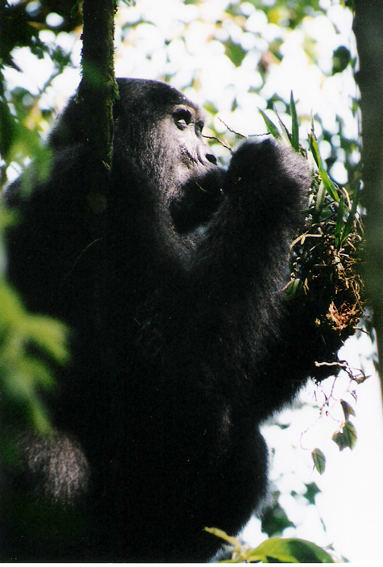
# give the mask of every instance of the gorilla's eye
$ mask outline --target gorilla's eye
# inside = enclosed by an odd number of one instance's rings
[[[182,130],[186,128],[192,121],[192,113],[186,108],[179,108],[174,111],[173,116],[175,123],[178,128]]]

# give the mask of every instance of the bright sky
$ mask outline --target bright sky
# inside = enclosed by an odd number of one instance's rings
[[[206,41],[213,35],[217,35],[216,21],[222,19],[222,11],[229,4],[229,0],[206,0],[199,5],[186,5],[179,0],[138,0],[136,7],[121,7],[118,18],[118,27],[141,20],[154,22],[138,26],[116,37],[116,70],[118,76],[157,78],[167,73],[174,73],[173,85],[184,90],[193,76],[198,78],[199,90],[186,89],[186,93],[197,102],[212,101],[219,110],[220,117],[234,129],[245,134],[264,132],[264,124],[257,109],[265,109],[265,99],[275,91],[287,100],[293,90],[299,116],[306,118],[306,131],[311,127],[311,115],[320,114],[326,129],[337,132],[336,115],[343,117],[346,136],[357,137],[358,125],[350,110],[350,100],[358,94],[350,70],[331,78],[332,51],[341,44],[356,52],[351,29],[351,14],[336,2],[322,0],[321,4],[327,11],[327,17],[306,18],[301,30],[283,30],[267,22],[264,14],[249,3],[245,6],[246,23],[243,29],[227,19],[220,28],[218,40]],[[368,339],[363,336],[360,340],[353,339],[348,342],[342,355],[356,368],[363,366],[374,377],[359,387],[355,423],[359,438],[354,451],[344,450],[341,454],[330,438],[338,425],[333,415],[321,418],[317,409],[287,410],[284,416],[294,424],[286,431],[268,425],[265,434],[269,443],[278,447],[271,474],[283,492],[302,487],[302,482],[316,482],[322,489],[316,508],[299,505],[287,494],[283,502],[291,517],[299,526],[299,536],[324,544],[333,543],[337,551],[354,561],[371,561],[381,559],[381,546],[383,495],[383,423],[379,385],[370,359],[371,347]],[[55,41],[72,52],[73,67],[53,81],[53,87],[44,95],[43,104],[61,109],[79,82],[80,43],[62,32],[56,40],[51,32],[42,32],[43,41]],[[22,85],[37,94],[53,69],[49,60],[36,60],[27,49],[19,49],[16,60],[24,72],[6,71],[9,86]],[[258,60],[268,41],[280,37],[284,39],[282,64],[271,65],[269,77],[260,94],[248,92],[250,86],[258,87],[261,83],[257,68]],[[225,56],[222,42],[229,35],[250,51],[239,68]],[[328,469],[321,478],[313,469],[310,452],[316,445],[326,452]],[[311,65],[302,48],[306,32],[317,41],[315,48],[321,67]],[[346,181],[345,169],[340,161],[335,164],[331,173],[341,183]],[[254,543],[259,542],[256,522],[251,522],[244,533]],[[347,391],[349,384],[347,380],[340,380],[336,387]],[[311,385],[306,391],[305,398],[312,402],[314,389]],[[320,522],[321,515],[327,528],[327,534],[323,533]],[[231,111],[234,96],[238,103],[237,110]],[[185,38],[183,22],[190,22]],[[322,143],[321,150],[325,158],[326,145]],[[168,40],[167,49],[163,47],[164,37]],[[295,450],[290,446],[303,446],[302,450]]]

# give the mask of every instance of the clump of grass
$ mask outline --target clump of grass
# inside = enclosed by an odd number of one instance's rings
[[[360,268],[363,239],[363,224],[356,212],[357,194],[351,200],[345,190],[333,184],[334,194],[329,194],[324,187],[320,173],[316,173],[312,186],[304,229],[293,242],[291,248],[291,271],[290,280],[285,291],[290,298],[300,296],[301,300],[310,304],[316,305],[316,324],[327,334],[337,333],[343,341],[353,333],[363,311],[363,284],[360,274]]]
[[[293,301],[298,301],[311,316],[321,335],[329,346],[331,350],[353,334],[363,312],[364,302],[364,287],[360,272],[364,235],[363,224],[358,209],[359,188],[355,188],[352,195],[344,188],[337,185],[329,176],[322,161],[314,131],[309,134],[309,150],[304,150],[299,144],[299,128],[294,99],[291,94],[290,105],[290,112],[292,119],[292,130],[291,134],[279,118],[279,128],[263,113],[265,123],[271,134],[282,142],[290,145],[314,164],[315,170],[310,191],[304,226],[291,245],[291,268],[290,279],[285,289],[287,297]]]

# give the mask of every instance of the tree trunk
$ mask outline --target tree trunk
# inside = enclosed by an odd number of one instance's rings
[[[83,9],[83,34],[82,67],[83,75],[78,94],[79,102],[84,104],[84,121],[83,125],[84,139],[91,147],[96,157],[104,163],[106,167],[110,166],[112,152],[113,130],[113,105],[117,92],[117,88],[114,75],[114,18],[116,10],[116,0],[84,0]]]
[[[105,226],[108,207],[113,141],[113,106],[118,93],[118,89],[114,74],[114,18],[116,10],[116,0],[83,0],[83,21],[82,78],[77,95],[77,101],[80,107],[82,143],[88,148],[87,154],[91,166],[87,170],[91,172],[86,186],[88,205],[91,212],[91,230],[93,229],[97,246],[93,253],[98,255],[98,259],[94,262],[93,289],[95,332],[104,328],[103,323],[106,315],[98,299],[102,295],[107,284],[109,267],[105,239]]]
[[[367,210],[366,227],[366,236],[367,240],[366,251],[367,264],[366,269],[366,280],[369,297],[373,308],[374,318],[374,325],[376,330],[378,347],[380,376],[383,385],[383,227],[383,4],[382,0],[355,0],[355,10],[354,31],[356,36],[360,62],[360,68],[357,77],[361,93],[362,133],[363,147],[362,154],[364,185],[364,204]]]

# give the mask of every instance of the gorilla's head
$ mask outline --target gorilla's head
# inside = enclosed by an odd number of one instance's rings
[[[155,183],[162,195],[164,204],[168,207],[176,230],[181,233],[192,230],[209,219],[221,200],[221,170],[214,155],[205,143],[203,138],[204,116],[200,108],[175,89],[164,83],[150,80],[134,79],[118,79],[120,99],[115,106],[115,157],[129,156]]]
[[[215,156],[205,143],[202,133],[204,125],[204,116],[200,108],[173,87],[158,81],[139,79],[117,79],[119,90],[119,97],[114,106],[114,126],[113,169],[115,173],[114,183],[122,188],[121,200],[127,199],[124,186],[142,177],[144,187],[151,181],[161,207],[170,212],[170,220],[176,231],[181,234],[190,232],[207,222],[217,208],[222,198],[222,170],[218,167]],[[81,101],[75,97],[68,105],[63,116],[50,138],[51,145],[56,152],[68,147],[83,144],[80,116],[83,111]]]

